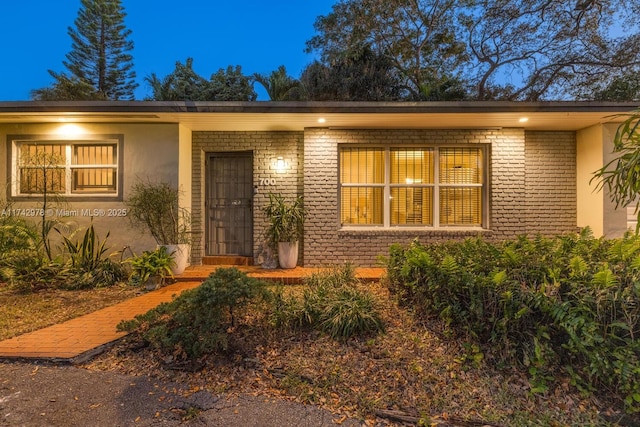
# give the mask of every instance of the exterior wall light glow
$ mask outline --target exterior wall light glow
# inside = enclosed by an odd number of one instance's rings
[[[58,129],[54,132],[59,135],[73,137],[71,136],[76,136],[85,133],[85,130],[80,126],[75,124],[67,123],[57,128]]]
[[[525,123],[529,121],[529,118],[527,117],[523,117],[519,119],[520,124],[521,123]]]
[[[326,123],[326,119],[324,118],[319,118],[318,120],[318,124],[319,123],[321,124]]]
[[[272,159],[271,164],[272,169],[274,170],[278,173],[283,173],[290,169],[290,160],[281,156],[274,159]]]

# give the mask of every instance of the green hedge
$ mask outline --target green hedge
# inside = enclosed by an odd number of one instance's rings
[[[249,277],[244,273],[235,268],[220,268],[214,272],[197,288],[185,291],[170,302],[164,303],[132,320],[124,321],[118,325],[118,330],[137,333],[157,349],[183,359],[196,359],[205,354],[227,349],[230,333],[237,326],[238,312],[251,303],[265,297],[265,282]]]
[[[623,398],[628,412],[640,412],[640,238],[632,234],[616,240],[594,239],[588,229],[577,235],[565,235],[552,238],[523,236],[513,240],[497,243],[477,239],[439,244],[422,244],[416,241],[405,247],[397,245],[392,247],[387,261],[389,286],[403,304],[425,317],[437,317],[443,321],[450,332],[479,343],[486,354],[503,363],[528,367],[534,391],[545,391],[558,368],[563,369],[570,377],[574,385],[582,390],[603,390]]]

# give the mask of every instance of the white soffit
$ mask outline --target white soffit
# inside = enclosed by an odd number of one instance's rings
[[[578,130],[602,123],[622,121],[617,112],[629,112],[634,109],[630,104],[538,103],[527,104],[513,103],[438,103],[396,104],[374,103],[209,103],[115,102],[93,103],[0,103],[0,124],[45,123],[178,123],[194,131],[298,131],[312,127],[381,129],[385,128],[432,129],[446,129],[523,128],[533,130]]]

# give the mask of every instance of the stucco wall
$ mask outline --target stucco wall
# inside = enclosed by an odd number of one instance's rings
[[[123,193],[120,201],[95,198],[78,200],[70,197],[55,203],[54,208],[56,212],[68,211],[72,215],[56,218],[74,227],[85,227],[91,222],[91,216],[81,215],[84,209],[104,211],[104,216],[93,216],[93,222],[101,240],[111,231],[107,244],[113,252],[128,246],[136,253],[155,247],[155,242],[147,232],[131,226],[126,216],[109,216],[109,213],[125,207],[122,200],[127,198],[129,189],[138,179],[149,179],[168,182],[173,185],[178,185],[178,126],[169,124],[152,125],[136,124],[77,124],[72,127],[67,124],[22,124],[0,126],[0,156],[3,160],[0,164],[0,184],[4,190],[12,178],[6,159],[8,154],[7,135],[52,136],[62,139],[73,139],[80,140],[92,135],[123,135],[122,153],[123,159],[121,174],[123,182]],[[14,207],[32,208],[41,206],[40,197],[32,200],[11,201]]]
[[[622,207],[616,208],[615,203],[611,199],[611,193],[606,186],[602,192],[603,202],[603,235],[607,238],[617,238],[623,236],[628,227],[627,218],[627,211],[626,207]],[[613,152],[614,148],[614,141],[618,126],[617,124],[605,124],[602,126],[603,138],[603,164],[607,164],[616,158],[619,154]]]
[[[253,173],[255,191],[253,209],[254,233],[254,257],[258,263],[260,258],[266,221],[262,210],[268,200],[268,192],[279,193],[290,200],[303,193],[302,132],[200,132],[193,132],[192,159],[193,174],[192,189],[192,214],[194,223],[200,230],[205,231],[204,201],[206,172],[205,161],[207,153],[218,152],[249,151],[253,152]],[[282,157],[289,162],[289,169],[281,174],[272,169],[272,160]],[[202,243],[192,249],[192,258],[194,263],[199,262],[204,254],[204,247]],[[301,253],[299,264],[304,263],[304,254]]]
[[[597,125],[578,131],[576,137],[577,141],[576,166],[577,173],[576,177],[577,189],[577,223],[578,227],[583,227],[590,226],[595,236],[599,237],[603,235],[604,231],[603,226],[604,200],[602,191],[596,191],[597,186],[595,182],[590,182],[594,172],[603,166],[604,151],[603,146],[603,130],[602,125]]]

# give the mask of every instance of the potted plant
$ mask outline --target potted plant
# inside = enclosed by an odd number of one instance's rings
[[[146,228],[153,237],[158,245],[166,246],[168,253],[173,255],[175,262],[173,269],[173,274],[181,274],[189,264],[191,236],[191,219],[189,211],[179,206],[180,191],[166,182],[145,182],[141,181],[134,184],[125,203],[128,209],[128,216],[134,226]]]
[[[132,257],[129,261],[131,265],[131,274],[130,283],[137,285],[144,285],[147,289],[151,290],[163,285],[167,276],[173,278],[172,269],[175,263],[173,256],[165,246],[159,246],[155,251],[144,251],[142,255]]]
[[[284,197],[279,194],[269,193],[269,204],[264,208],[264,212],[268,219],[269,223],[266,232],[267,239],[274,251],[277,251],[278,257],[278,262],[282,268],[293,268],[297,265],[299,241],[303,234],[303,229],[306,213],[303,203],[303,196],[298,196],[293,203],[287,203]]]

